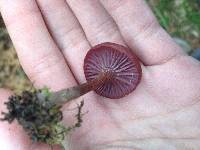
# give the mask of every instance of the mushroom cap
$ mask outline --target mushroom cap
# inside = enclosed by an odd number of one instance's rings
[[[88,52],[85,58],[84,63],[84,71],[87,82],[96,78],[101,74],[99,73],[108,72],[112,74],[112,75],[111,79],[105,82],[96,89],[95,90],[96,93],[104,97],[115,99],[121,98],[127,95],[133,91],[137,86],[139,83],[141,79],[142,73],[142,71],[140,63],[138,59],[134,54],[130,52],[130,49],[124,46],[118,44],[108,42],[100,44],[99,44],[91,48]]]

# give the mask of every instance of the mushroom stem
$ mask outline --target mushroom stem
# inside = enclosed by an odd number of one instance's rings
[[[76,86],[69,88],[65,89],[52,93],[52,95],[50,97],[50,101],[54,104],[62,105],[66,103],[83,95],[91,91],[96,89],[103,84],[112,78],[113,75],[112,72],[106,71],[101,73],[96,77],[96,78],[92,80]]]

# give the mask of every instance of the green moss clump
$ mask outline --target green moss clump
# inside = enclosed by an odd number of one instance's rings
[[[56,104],[51,102],[49,99],[52,93],[46,88],[43,88],[45,89],[35,91],[33,92],[25,91],[20,95],[16,95],[9,97],[9,101],[4,104],[7,106],[8,113],[3,112],[4,118],[1,120],[10,122],[11,123],[16,119],[18,122],[24,129],[28,134],[30,137],[32,141],[45,143],[51,145],[58,145],[56,144],[62,145],[64,138],[65,140],[65,135],[70,131],[75,128],[81,126],[82,119],[81,118],[81,109],[83,105],[83,101],[82,101],[80,106],[78,106],[78,114],[76,115],[77,119],[77,123],[70,127],[65,127],[61,122],[63,118],[63,116],[61,110],[60,110],[62,106]]]

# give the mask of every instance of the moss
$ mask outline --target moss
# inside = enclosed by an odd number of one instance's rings
[[[35,91],[33,92],[25,91],[20,95],[16,95],[10,96],[8,102],[4,103],[7,107],[8,112],[3,112],[4,118],[0,119],[3,121],[7,121],[11,123],[15,120],[19,121],[18,122],[24,129],[30,137],[32,141],[45,143],[49,145],[62,145],[66,135],[71,131],[76,128],[81,126],[82,120],[81,110],[83,106],[83,100],[81,103],[78,107],[78,112],[76,116],[77,120],[77,122],[73,125],[69,127],[65,127],[62,123],[63,116],[62,114],[61,107],[63,106],[53,103],[50,100],[51,93],[47,88],[43,88],[45,89]]]
[[[8,88],[12,90],[16,93],[20,93],[22,91],[26,89],[31,89],[32,87],[32,85],[30,81],[29,81],[21,67],[19,62],[17,58],[17,55],[14,48],[11,46],[10,48],[6,49],[4,49],[0,48],[0,84],[0,88]]]
[[[147,0],[147,1],[153,10],[155,14],[161,25],[165,30],[173,36],[181,38],[185,40],[190,44],[193,49],[200,47],[200,11],[197,0],[175,0],[171,1],[167,0]]]

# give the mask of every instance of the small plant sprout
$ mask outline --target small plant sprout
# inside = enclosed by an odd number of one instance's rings
[[[33,92],[25,91],[20,95],[9,96],[9,101],[4,104],[7,106],[8,113],[2,112],[4,116],[1,120],[11,123],[16,119],[28,134],[33,142],[42,142],[51,145],[57,145],[55,144],[63,145],[65,137],[68,133],[76,128],[81,126],[82,120],[82,115],[81,110],[84,104],[83,100],[78,107],[78,112],[76,116],[77,122],[73,125],[69,127],[65,127],[62,123],[62,115],[61,108],[64,104],[85,94],[89,92],[94,90],[98,94],[104,97],[112,99],[118,99],[123,97],[127,95],[133,91],[137,86],[141,80],[142,72],[141,67],[139,61],[135,55],[131,53],[127,47],[113,43],[106,42],[95,46],[89,50],[85,58],[84,63],[84,71],[87,82],[70,88],[55,92],[50,92],[47,87]]]

